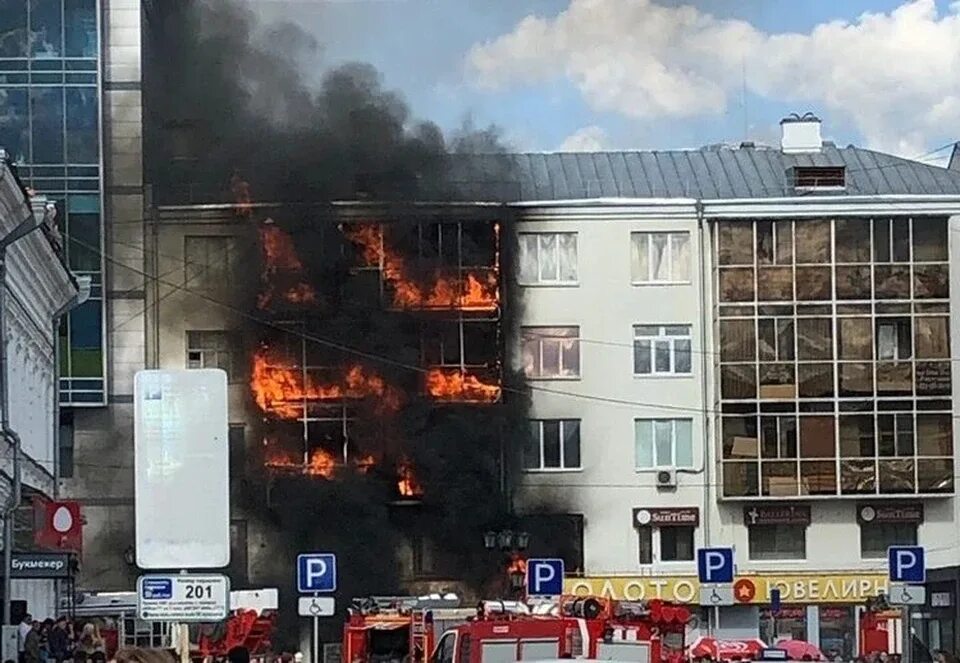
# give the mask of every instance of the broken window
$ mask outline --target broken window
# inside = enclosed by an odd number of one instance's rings
[[[754,282],[754,268],[721,268],[719,272],[719,280],[720,300],[724,302],[731,302],[754,301],[755,297]]]
[[[225,371],[230,382],[237,382],[243,378],[243,372],[238,363],[239,358],[235,341],[231,333],[224,331],[192,331],[186,331],[187,357],[187,368],[193,369],[210,368],[219,368]]]
[[[833,416],[801,416],[799,428],[800,432],[800,458],[829,458],[836,457],[834,421]]]
[[[525,327],[522,331],[523,345],[522,349],[524,372],[528,378],[574,378],[580,376],[580,360],[579,327]]]
[[[912,359],[912,340],[910,320],[906,318],[876,318],[876,356],[878,360],[897,361]]]
[[[840,415],[839,420],[839,439],[840,457],[845,458],[870,457],[875,456],[875,445],[874,418],[872,414],[862,415]]]
[[[724,416],[722,421],[723,453],[724,459],[757,459],[759,451],[758,446],[757,421],[755,416],[750,415],[746,416]]]
[[[873,221],[874,258],[875,262],[906,262],[910,261],[909,219],[899,218],[895,219],[879,219]]]
[[[577,233],[520,233],[519,238],[519,281],[521,285],[548,284],[577,284],[578,254]]]
[[[797,357],[801,360],[832,359],[833,355],[832,322],[831,318],[798,318],[797,323]]]
[[[753,249],[754,245],[753,236],[753,222],[724,221],[718,224],[718,260],[720,265],[754,265]]]
[[[654,325],[636,325],[634,329],[634,373],[643,375],[690,374],[692,369],[691,354],[691,327],[687,325],[659,326]]]
[[[945,299],[949,297],[949,279],[948,266],[944,264],[926,264],[913,266],[914,282],[914,296],[919,299]]]
[[[829,221],[797,221],[795,225],[796,259],[797,264],[820,264],[829,262],[831,255],[831,225]]]
[[[947,317],[919,316],[914,319],[916,343],[916,356],[921,359],[936,358],[949,358],[950,354],[949,320]]]
[[[792,221],[757,221],[756,228],[757,262],[761,265],[789,265],[793,263],[793,236]]]
[[[869,221],[864,219],[838,219],[835,223],[835,259],[837,263],[867,263],[871,262],[870,241],[871,233]]]
[[[796,417],[791,416],[761,416],[761,445],[762,457],[766,459],[788,459],[797,457],[797,440]]]
[[[690,281],[691,258],[690,234],[686,232],[633,232],[631,236],[631,264],[632,282],[637,283],[655,283],[686,282]]]
[[[946,218],[919,218],[913,220],[912,234],[913,238],[913,261],[918,262],[948,261],[948,234]]]
[[[872,298],[871,281],[871,269],[868,265],[863,267],[836,267],[836,274],[837,283],[836,288],[837,299],[846,300],[867,300]]]
[[[838,342],[840,359],[872,359],[873,332],[870,318],[838,318]]]
[[[720,360],[724,362],[756,361],[756,344],[754,320],[727,319],[720,321]]]
[[[878,455],[882,457],[909,456],[914,456],[914,423],[912,414],[903,413],[895,414],[877,414]]]

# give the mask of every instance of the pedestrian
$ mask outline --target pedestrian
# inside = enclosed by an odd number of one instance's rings
[[[48,636],[48,647],[51,660],[55,663],[62,663],[70,658],[71,644],[71,638],[67,618],[61,615],[57,620],[52,627]]]
[[[33,622],[24,640],[24,663],[42,663],[41,630],[40,622]]]
[[[24,663],[24,656],[26,637],[32,628],[33,618],[29,613],[24,615],[23,619],[18,627],[18,655],[20,663]]]
[[[96,652],[105,653],[102,637],[101,639],[98,628],[92,623],[85,624],[77,641],[77,645],[75,651],[75,660],[86,661],[90,660]]]

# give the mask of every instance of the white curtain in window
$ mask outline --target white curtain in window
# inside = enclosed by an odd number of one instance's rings
[[[880,324],[878,327],[878,358],[882,360],[891,360],[896,359],[897,343],[897,330],[895,324]]]
[[[673,422],[670,420],[654,420],[654,431],[656,455],[656,465],[659,467],[669,467],[674,466],[673,445]]]
[[[691,263],[690,248],[690,237],[689,233],[675,233],[671,235],[672,249],[672,280],[677,281],[686,281],[690,280],[690,267]]]
[[[645,282],[650,280],[649,259],[649,235],[646,233],[632,233],[631,238],[631,264],[632,280],[635,282]]]
[[[678,467],[693,467],[692,420],[686,419],[680,419],[675,421],[675,465]]]
[[[521,234],[519,245],[519,279],[520,283],[536,283],[538,279],[538,267],[537,250],[538,236],[533,234]]]
[[[559,281],[567,283],[577,281],[577,235],[574,233],[564,233],[559,235]]]
[[[652,281],[667,281],[671,280],[669,253],[669,235],[664,233],[650,234],[651,248],[651,255]]]
[[[654,467],[653,438],[653,422],[650,420],[639,420],[635,422],[635,467],[638,469],[650,469]]]
[[[557,251],[557,234],[544,234],[540,236],[540,280],[545,282],[556,281],[558,272]]]

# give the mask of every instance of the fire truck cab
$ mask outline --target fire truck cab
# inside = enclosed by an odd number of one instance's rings
[[[546,614],[531,614],[527,611],[490,610],[488,605],[472,620],[448,630],[440,637],[429,663],[511,663],[524,660],[537,661],[557,659],[596,659],[652,663],[680,663],[684,660],[686,627],[693,617],[687,608],[655,600],[640,602],[620,602],[588,597],[567,597]]]

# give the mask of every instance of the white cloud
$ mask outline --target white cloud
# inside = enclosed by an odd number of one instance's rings
[[[469,76],[478,87],[495,89],[565,77],[577,86],[587,103],[596,111],[611,111],[633,118],[693,117],[722,112],[741,87],[745,67],[748,87],[755,93],[778,101],[797,103],[797,110],[817,109],[841,114],[861,130],[869,146],[912,156],[923,151],[931,140],[953,137],[952,127],[960,126],[960,1],[953,3],[945,14],[938,11],[934,0],[910,0],[888,13],[865,13],[853,21],[832,21],[818,25],[806,33],[766,33],[741,20],[720,19],[690,6],[662,6],[651,0],[571,0],[569,7],[555,18],[527,16],[510,33],[471,48],[467,61]]]
[[[559,151],[570,152],[577,152],[582,151],[586,152],[603,150],[607,142],[607,134],[602,128],[596,125],[592,125],[581,128],[566,138],[558,148]]]

